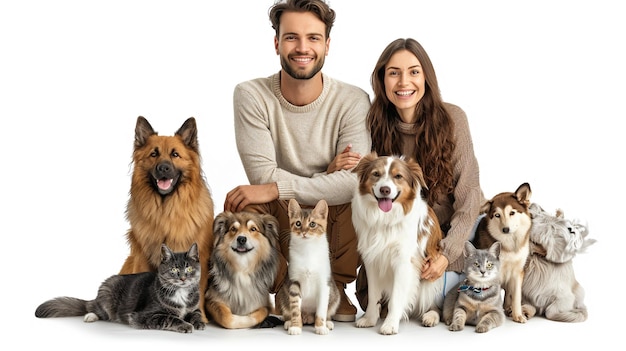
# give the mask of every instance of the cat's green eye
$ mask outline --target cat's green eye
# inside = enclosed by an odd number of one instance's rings
[[[309,225],[310,228],[315,228],[316,227],[316,223],[314,222],[310,222]]]
[[[185,268],[185,273],[191,273],[193,271],[193,267],[189,266]]]
[[[474,262],[474,266],[477,267],[481,266],[480,265],[478,262]]]
[[[296,221],[295,224],[296,227],[299,228],[302,226],[302,225],[301,221]]]
[[[171,273],[176,274],[178,274],[180,270],[177,268],[175,267],[171,269]]]
[[[493,268],[493,264],[492,262],[488,262],[486,266],[488,268],[486,269],[491,269]]]

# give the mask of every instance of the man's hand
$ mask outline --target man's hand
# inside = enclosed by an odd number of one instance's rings
[[[241,185],[234,188],[234,189],[227,193],[224,204],[224,211],[239,212],[243,210],[247,205],[267,203],[274,200],[278,199],[278,190],[275,183],[268,183],[270,184],[252,185]]]
[[[356,166],[361,159],[361,155],[358,153],[350,152],[353,144],[348,144],[346,148],[338,155],[334,158],[332,162],[328,165],[327,172],[329,174],[342,169],[349,170]]]

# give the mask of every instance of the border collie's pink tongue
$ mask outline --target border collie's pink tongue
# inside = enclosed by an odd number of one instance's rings
[[[378,199],[378,207],[384,212],[388,212],[391,210],[392,206],[392,200],[388,198],[380,198],[382,199]]]
[[[161,179],[157,181],[157,186],[158,184],[159,189],[165,190],[169,189],[173,181],[173,179]]]

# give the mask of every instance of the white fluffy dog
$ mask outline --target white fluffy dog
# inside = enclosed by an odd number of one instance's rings
[[[579,253],[583,252],[597,240],[587,239],[588,227],[579,222],[565,219],[562,210],[557,210],[555,215],[550,214],[542,209],[538,204],[534,203],[530,207],[532,219],[532,225],[530,237],[531,243],[531,253],[529,257],[522,286],[523,302],[523,310],[529,319],[536,314],[541,315],[550,320],[566,322],[581,322],[587,319],[587,311],[584,301],[584,290],[575,277],[572,259]]]

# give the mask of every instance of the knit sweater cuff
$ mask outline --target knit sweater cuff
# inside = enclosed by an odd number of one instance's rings
[[[287,181],[277,181],[276,183],[279,195],[278,199],[281,200],[288,200],[292,198],[296,199],[296,193],[294,189],[292,187],[292,183]]]

